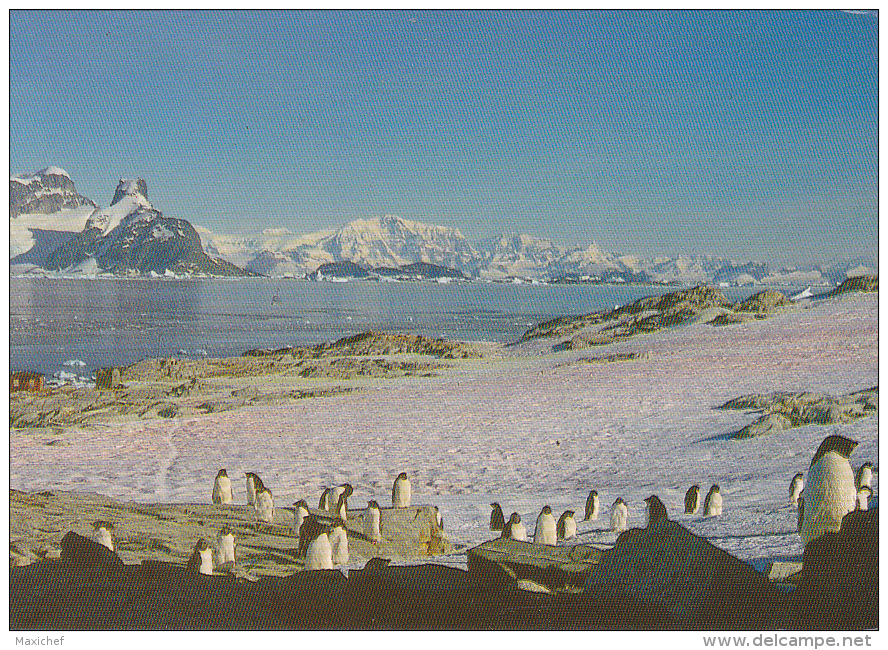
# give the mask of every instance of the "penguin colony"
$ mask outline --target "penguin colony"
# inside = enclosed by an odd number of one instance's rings
[[[831,435],[822,441],[812,459],[806,475],[800,472],[793,476],[789,488],[790,507],[798,509],[798,532],[805,546],[827,532],[837,532],[845,515],[855,510],[866,510],[872,497],[873,465],[867,461],[855,471],[850,465],[850,456],[859,443],[839,435]],[[345,524],[348,520],[348,499],[354,492],[353,486],[347,483],[324,490],[318,505],[334,519],[332,525],[324,525],[313,515],[304,499],[294,502],[293,534],[297,541],[297,555],[303,558],[305,570],[328,569],[349,563],[348,532]],[[230,569],[237,561],[237,542],[231,527],[225,524],[218,532],[213,547],[203,537],[197,541],[185,569],[201,574],[212,575],[215,569]],[[556,522],[550,506],[545,505],[537,518],[533,543],[556,546],[559,540],[565,541],[577,539],[577,523],[574,510],[565,510]],[[274,523],[275,511],[273,495],[255,472],[245,472],[247,502],[254,507],[257,524]],[[491,506],[489,530],[501,533],[501,537],[527,542],[527,530],[519,514],[513,511],[506,521],[500,504],[495,502]],[[363,516],[363,535],[374,545],[383,540],[383,523],[381,510],[376,500],[370,500]],[[221,505],[234,503],[232,485],[225,469],[220,469],[215,478],[212,493],[212,503]],[[409,477],[402,471],[392,485],[392,508],[410,507],[411,487]],[[629,509],[623,498],[617,498],[611,507],[611,530],[618,535],[629,528]],[[646,527],[668,520],[667,508],[655,494],[645,499]],[[719,485],[711,485],[702,505],[704,517],[720,516],[724,508]],[[94,541],[114,552],[114,524],[105,520],[92,523]],[[685,494],[684,511],[686,515],[696,515],[700,508],[700,486],[692,485]],[[597,490],[591,490],[586,501],[583,521],[595,521],[599,518],[600,500]],[[436,524],[443,530],[443,516],[435,507]]]

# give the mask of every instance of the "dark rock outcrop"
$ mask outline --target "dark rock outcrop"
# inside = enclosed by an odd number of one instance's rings
[[[878,276],[873,276],[868,275],[844,279],[839,287],[828,293],[824,297],[839,295],[843,293],[855,291],[862,292],[878,292]]]
[[[73,209],[84,206],[95,208],[99,207],[92,201],[78,194],[73,182],[64,170],[49,167],[31,176],[19,175],[13,176],[10,181],[10,216],[14,218],[22,214],[52,214],[65,209]]]
[[[768,314],[780,307],[793,305],[792,301],[788,299],[781,293],[772,289],[768,289],[760,292],[735,305],[734,309],[738,312],[748,312],[762,314]]]
[[[613,595],[622,594],[642,606],[648,606],[667,613],[675,626],[685,629],[771,629],[784,626],[788,603],[787,597],[782,594],[751,566],[716,547],[705,539],[693,534],[676,522],[665,520],[641,529],[632,529],[620,535],[613,549],[603,552],[600,561],[586,582],[586,591]]]
[[[794,626],[806,629],[874,629],[879,627],[879,547],[878,508],[866,511],[854,511],[844,517],[839,533],[827,533],[805,546],[803,566],[794,597],[793,616]]]

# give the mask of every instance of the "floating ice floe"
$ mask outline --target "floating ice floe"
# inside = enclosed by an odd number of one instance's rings
[[[77,359],[73,359],[66,361],[62,364],[67,367],[85,367],[86,363],[81,360]]]

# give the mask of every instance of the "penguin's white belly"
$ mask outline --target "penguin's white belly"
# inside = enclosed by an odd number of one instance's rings
[[[793,490],[790,497],[790,501],[793,506],[798,507],[799,497],[803,489],[804,485],[800,482],[793,485]]]
[[[856,487],[872,487],[872,481],[873,477],[872,470],[868,466],[860,471],[860,484]]]
[[[708,501],[705,514],[706,517],[715,516],[720,516],[722,513],[722,496],[718,493],[714,493]]]
[[[273,523],[274,519],[274,506],[273,502],[267,495],[267,493],[263,493],[258,498],[256,505],[256,511],[258,520],[267,523]]]
[[[229,504],[233,502],[232,488],[230,479],[223,477],[219,477],[215,482],[213,494],[213,503],[218,504]]]
[[[199,551],[200,557],[200,564],[199,573],[206,575],[213,575],[213,553],[211,548],[205,549],[207,550]]]
[[[557,544],[556,523],[552,515],[542,515],[537,519],[537,523],[534,536],[534,543],[550,545],[554,546]]]
[[[327,534],[321,534],[309,544],[306,554],[305,568],[309,570],[328,569],[333,569],[332,554],[332,549],[329,538]]]
[[[217,562],[219,566],[228,562],[235,562],[235,554],[234,535],[226,535],[219,538],[217,549],[218,549]]]
[[[328,505],[327,509],[330,513],[335,515],[336,508],[339,501],[341,495],[345,492],[345,488],[341,487],[333,488],[328,501]]]
[[[409,483],[405,481],[399,481],[396,485],[393,492],[393,507],[399,508],[404,507],[409,507],[411,500],[411,487]]]
[[[799,533],[805,545],[828,532],[839,532],[842,518],[856,507],[857,496],[853,472],[848,461],[835,452],[827,452],[809,471],[804,492],[804,518]]]
[[[564,523],[564,537],[566,540],[575,538],[577,533],[577,526],[576,522],[574,518],[567,518]]]
[[[612,529],[616,532],[621,532],[626,530],[628,525],[628,509],[624,506],[618,506],[611,514],[611,521]]]
[[[253,478],[247,478],[247,501],[248,505],[255,505],[256,500],[255,484]]]
[[[511,538],[518,541],[526,541],[527,539],[526,527],[523,523],[519,523],[511,526]]]
[[[110,534],[107,529],[101,528],[96,531],[94,538],[94,541],[104,546],[110,550],[114,551],[113,541]]]
[[[330,534],[332,553],[332,561],[334,565],[340,565],[349,563],[349,555],[347,534],[344,529],[340,528]]]
[[[363,528],[364,534],[370,541],[377,542],[381,540],[380,525],[380,514],[379,510],[369,509],[365,511],[363,522]]]

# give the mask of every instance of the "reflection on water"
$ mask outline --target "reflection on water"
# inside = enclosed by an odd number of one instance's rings
[[[632,286],[459,284],[366,282],[320,283],[260,278],[254,279],[151,280],[135,279],[67,280],[45,278],[10,278],[10,367],[53,374],[68,360],[81,359],[89,370],[111,365],[125,365],[147,357],[187,355],[232,356],[253,348],[322,343],[371,329],[454,339],[508,342],[518,339],[531,326],[560,315],[589,313],[632,302],[640,297],[674,291],[675,287]],[[725,289],[726,296],[733,301],[744,298],[760,289]]]

